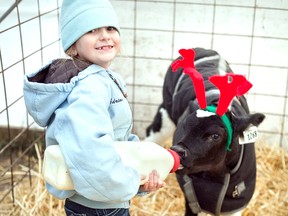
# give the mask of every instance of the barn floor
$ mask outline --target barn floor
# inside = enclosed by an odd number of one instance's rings
[[[276,150],[262,144],[258,144],[256,149],[257,159],[257,180],[255,193],[250,203],[241,216],[261,216],[266,215],[281,216],[288,215],[288,153],[283,150],[278,149]],[[38,171],[32,172],[33,178],[33,184],[30,188],[28,181],[24,181],[23,184],[19,184],[15,189],[15,202],[13,206],[10,196],[8,197],[0,204],[0,216],[9,215],[17,216],[21,215],[50,216],[56,216],[64,215],[63,208],[63,201],[55,199],[46,191],[42,177]],[[130,211],[131,216],[180,216],[184,214],[184,197],[176,181],[175,174],[170,174],[166,180],[167,185],[163,188],[155,192],[143,197],[136,197],[132,199]],[[17,176],[26,171],[24,165],[21,171],[17,172]],[[41,160],[36,162],[41,165]],[[0,196],[3,195],[1,189]]]

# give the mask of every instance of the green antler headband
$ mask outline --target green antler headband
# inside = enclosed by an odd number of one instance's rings
[[[227,151],[231,151],[230,144],[231,146],[232,140],[233,130],[231,125],[232,125],[227,115],[225,114],[221,116],[221,118],[224,124],[228,134],[227,139],[226,145],[226,149]],[[211,112],[215,113],[216,115],[216,109],[218,109],[214,106],[207,106],[205,110]]]

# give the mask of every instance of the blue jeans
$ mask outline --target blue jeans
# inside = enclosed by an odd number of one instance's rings
[[[122,208],[106,209],[95,209],[83,206],[68,199],[66,199],[64,207],[65,207],[65,212],[67,216],[130,216],[129,211],[129,209]]]

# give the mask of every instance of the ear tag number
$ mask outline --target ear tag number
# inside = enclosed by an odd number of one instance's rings
[[[247,128],[243,133],[243,137],[239,137],[239,144],[242,144],[253,143],[257,140],[258,136],[258,131],[256,126],[251,126]]]

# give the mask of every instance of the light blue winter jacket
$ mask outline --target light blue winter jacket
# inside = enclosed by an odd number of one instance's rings
[[[132,122],[132,117],[131,110],[127,101],[117,86],[108,75],[109,73],[116,78],[123,90],[126,88],[125,84],[118,74],[97,65],[91,65],[72,78],[68,83],[46,83],[31,81],[30,77],[34,77],[44,71],[52,65],[50,63],[34,73],[26,75],[24,79],[24,97],[26,106],[29,113],[40,126],[47,127],[46,136],[46,146],[59,144],[74,184],[75,190],[69,191],[60,191],[47,184],[47,188],[50,193],[60,199],[68,198],[85,206],[93,208],[129,208],[129,200],[138,192],[140,181],[140,176],[135,170],[122,164],[120,157],[116,152],[114,146],[114,141],[135,141],[139,140],[137,136],[131,134]]]

